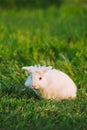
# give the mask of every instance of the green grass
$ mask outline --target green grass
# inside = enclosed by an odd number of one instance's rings
[[[87,78],[86,80],[87,74],[87,8],[79,6],[80,7],[74,6],[66,6],[68,5],[58,8],[54,7],[50,7],[46,9],[28,10],[22,10],[16,11],[16,10],[0,11],[0,130],[61,130],[87,130]],[[26,79],[26,74],[21,68],[28,65],[33,65],[36,64],[42,64],[51,65],[57,69],[59,69],[67,73],[75,82],[78,88],[77,97],[75,100],[55,101],[45,100],[47,99],[39,100],[38,98],[34,93],[24,86],[24,83]]]

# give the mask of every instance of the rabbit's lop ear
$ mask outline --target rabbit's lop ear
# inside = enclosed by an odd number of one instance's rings
[[[22,67],[23,70],[25,70],[29,71],[29,67]]]
[[[22,67],[22,69],[28,71],[26,72],[30,72],[32,68],[33,67]]]

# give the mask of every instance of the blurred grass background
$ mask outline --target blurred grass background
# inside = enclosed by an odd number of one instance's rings
[[[26,8],[30,9],[28,8],[32,9],[35,8],[33,9],[42,8],[44,9],[50,6],[53,6],[54,5],[59,7],[60,6],[63,4],[73,4],[82,5],[83,3],[83,5],[87,4],[87,0],[70,0],[72,1],[68,0],[0,0],[0,7],[3,8],[10,8],[8,9],[12,8],[10,9],[14,8],[18,8],[17,9],[22,8]]]
[[[71,1],[67,0],[36,0],[0,0],[0,130],[45,130],[59,130],[57,129],[66,130],[86,130],[87,128],[87,82],[86,78],[87,74],[87,0],[75,0]],[[72,101],[73,100],[65,101],[61,101],[39,100],[37,96],[30,90],[24,86],[24,83],[27,75],[22,69],[23,66],[32,65],[36,64],[42,64],[51,65],[57,69],[59,69],[67,73],[75,82],[78,88],[77,99]]]

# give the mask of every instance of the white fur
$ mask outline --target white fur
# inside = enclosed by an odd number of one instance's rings
[[[25,83],[25,86],[27,86],[34,89],[35,90],[40,93],[43,98],[52,99],[58,100],[75,98],[76,96],[77,89],[76,86],[70,77],[66,74],[65,73],[55,69],[51,69],[53,68],[51,66],[45,67],[47,66],[40,66],[40,65],[38,66],[34,65],[36,66],[24,67],[22,68],[26,70],[27,70],[29,74],[29,75]]]

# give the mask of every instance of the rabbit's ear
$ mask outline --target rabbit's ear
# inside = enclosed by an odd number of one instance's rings
[[[52,66],[47,66],[49,67],[44,67],[43,70],[44,73],[47,72],[47,71],[52,69]]]
[[[30,70],[34,68],[31,66],[29,67],[22,67],[22,69],[27,71],[30,72],[32,71]]]

